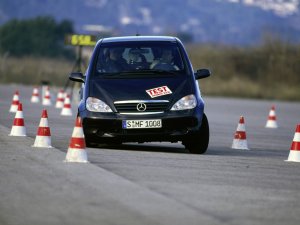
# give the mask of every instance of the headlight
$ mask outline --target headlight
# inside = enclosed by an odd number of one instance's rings
[[[172,111],[183,110],[191,109],[195,108],[197,104],[196,97],[193,95],[190,95],[186,96],[182,98],[175,103],[171,109]]]
[[[96,112],[112,112],[111,108],[105,103],[102,101],[96,98],[92,97],[88,97],[86,101],[86,107],[89,111]]]

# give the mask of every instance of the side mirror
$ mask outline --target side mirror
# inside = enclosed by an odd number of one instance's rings
[[[204,78],[209,77],[211,74],[210,70],[206,69],[200,69],[194,74],[195,76],[195,78],[196,80]]]
[[[83,83],[85,82],[85,78],[83,74],[80,72],[73,72],[69,75],[69,79],[72,81]]]

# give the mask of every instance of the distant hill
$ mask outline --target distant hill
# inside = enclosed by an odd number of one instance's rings
[[[13,18],[23,19],[35,17],[39,15],[50,15],[59,21],[63,19],[67,19],[72,20],[77,31],[87,33],[99,31],[105,32],[109,31],[116,35],[132,35],[138,32],[142,34],[153,35],[178,34],[178,33],[190,35],[194,41],[238,45],[251,45],[259,43],[265,34],[270,34],[292,42],[296,42],[300,43],[300,19],[299,0],[185,0],[187,1],[178,0],[66,0],[0,0],[0,25]]]

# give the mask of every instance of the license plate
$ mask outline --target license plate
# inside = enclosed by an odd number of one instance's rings
[[[122,128],[125,129],[136,129],[145,128],[143,129],[152,128],[160,128],[162,127],[162,123],[161,119],[156,119],[154,120],[123,120],[122,123]]]

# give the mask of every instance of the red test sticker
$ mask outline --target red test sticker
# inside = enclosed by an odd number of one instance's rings
[[[152,89],[146,90],[146,91],[149,95],[152,99],[153,98],[165,95],[171,94],[172,92],[167,86],[163,86],[161,87],[157,87]]]

